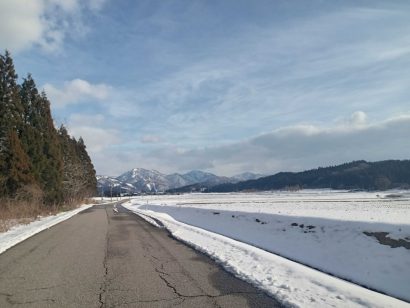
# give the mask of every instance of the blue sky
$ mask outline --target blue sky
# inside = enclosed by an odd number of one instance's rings
[[[410,106],[410,1],[178,1],[72,0],[2,0],[0,4],[0,47],[11,51],[20,77],[31,71],[40,89],[45,89],[51,101],[52,111],[57,125],[64,123],[75,137],[83,136],[98,173],[116,175],[134,167],[153,168],[166,173],[201,169],[223,175],[252,171],[267,174],[288,170],[295,171],[360,159],[372,160],[409,158]]]

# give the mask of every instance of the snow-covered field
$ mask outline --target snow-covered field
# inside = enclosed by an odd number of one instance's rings
[[[376,193],[321,190],[306,190],[297,192],[280,192],[249,194],[192,194],[169,196],[145,196],[139,197],[123,205],[153,223],[163,225],[177,238],[210,255],[230,271],[272,294],[285,303],[302,307],[315,306],[327,306],[410,307],[410,231],[410,192],[402,191]],[[391,296],[387,296],[355,285],[357,284]],[[333,276],[357,283],[349,283]]]
[[[83,205],[76,209],[70,211],[64,212],[54,215],[43,217],[28,224],[16,225],[6,232],[0,233],[0,254],[19,243],[32,236],[61,222],[70,218],[76,214],[93,206],[95,204],[86,204],[88,205]]]

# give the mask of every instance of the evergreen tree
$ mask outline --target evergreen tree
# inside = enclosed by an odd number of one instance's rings
[[[77,143],[77,149],[79,157],[83,172],[82,176],[84,184],[83,191],[83,195],[87,196],[96,194],[97,183],[95,170],[90,158],[86,150],[86,146],[81,136]]]
[[[40,182],[40,178],[41,172],[44,167],[45,163],[43,155],[43,136],[42,132],[39,128],[41,127],[41,120],[38,111],[39,102],[40,97],[34,81],[30,74],[23,82],[20,91],[21,100],[23,108],[23,119],[24,125],[21,137],[23,146],[31,161],[32,165],[32,172],[37,181]]]
[[[15,194],[18,188],[28,183],[32,177],[28,177],[29,171],[29,161],[26,154],[22,148],[19,136],[22,130],[22,107],[19,92],[19,87],[17,83],[17,75],[15,71],[13,61],[8,51],[6,51],[4,56],[0,55],[0,196],[11,196]]]
[[[9,131],[7,138],[7,151],[5,157],[4,163],[2,164],[3,170],[7,175],[3,188],[2,194],[7,196],[14,197],[19,189],[34,183],[34,180],[31,174],[30,162],[28,157],[21,145],[20,141],[16,132],[14,131]]]
[[[76,141],[70,137],[65,127],[62,125],[58,131],[63,157],[63,193],[64,199],[69,202],[73,202],[76,198],[78,194],[81,185],[77,185],[78,181],[78,175],[81,171],[78,167],[78,160],[75,149],[75,145]]]
[[[63,159],[63,170],[64,177],[63,181],[64,193],[64,199],[74,201],[75,199],[87,197],[95,194],[97,185],[96,180],[95,171],[87,152],[82,137],[77,141],[73,138],[70,137],[65,127],[62,125],[59,130],[60,143],[62,147]]]
[[[6,51],[4,55],[0,55],[0,198],[13,198],[41,196],[44,204],[50,205],[81,200],[94,194],[96,187],[95,171],[82,139],[76,140],[70,137],[66,129],[62,127],[57,131],[54,125],[50,108],[50,103],[44,91],[40,94],[30,73],[20,87],[17,82],[17,76],[10,53]]]
[[[1,71],[0,73],[1,93],[0,101],[2,106],[0,110],[0,123],[8,128],[14,129],[18,131],[18,133],[21,128],[21,121],[22,107],[20,99],[19,91],[19,87],[17,81],[18,76],[15,71],[14,64],[9,52],[7,50],[4,56],[1,56],[1,63],[0,67]]]
[[[60,203],[63,201],[62,194],[62,155],[60,151],[60,147],[57,133],[51,115],[50,104],[44,92],[40,96],[36,108],[38,113],[36,118],[39,122],[39,126],[34,128],[41,133],[42,156],[40,172],[40,183],[45,193],[45,198],[47,203]]]
[[[4,89],[3,82],[4,78],[3,75],[5,74],[4,69],[5,66],[4,61],[4,57],[0,53],[0,197],[4,196],[6,191],[6,182],[5,163],[6,141],[6,133],[7,129],[5,119],[4,117],[6,112],[5,104],[3,102],[4,92],[3,87]]]
[[[29,75],[28,73],[27,78],[24,79],[22,84],[20,88],[20,94],[23,111],[23,121],[25,124],[32,125],[36,122],[34,118],[36,115],[35,108],[38,104],[37,102],[39,98],[39,94],[34,81],[30,73]]]

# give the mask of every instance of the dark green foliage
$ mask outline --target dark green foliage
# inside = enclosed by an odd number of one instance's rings
[[[24,155],[24,151],[21,150],[21,144],[17,135],[21,132],[22,122],[21,117],[22,111],[22,107],[19,95],[19,89],[17,83],[17,75],[14,69],[14,65],[9,53],[6,51],[5,55],[0,55],[0,194],[14,195],[19,187],[21,179],[25,178],[27,159]]]
[[[21,123],[22,107],[20,100],[19,91],[19,87],[17,83],[17,79],[18,77],[15,71],[13,61],[8,51],[6,51],[4,56],[0,54],[0,67],[1,71],[0,76],[0,107],[0,126],[2,129],[6,126],[13,129],[18,131],[20,127]],[[5,135],[6,130],[1,133]]]
[[[24,80],[20,87],[17,83],[17,77],[10,54],[6,51],[5,55],[0,55],[0,198],[13,198],[24,195],[30,197],[26,192],[35,192],[36,196],[41,195],[44,204],[53,205],[80,200],[95,193],[96,186],[95,171],[82,139],[77,141],[69,136],[65,128],[55,129],[50,109],[50,103],[45,93],[39,93],[35,83],[30,74]]]
[[[225,192],[251,190],[293,189],[308,188],[356,189],[367,190],[384,190],[394,188],[410,188],[410,160],[388,160],[384,161],[376,162],[356,161],[336,166],[315,169],[297,173],[287,172],[283,172],[270,176],[248,181],[241,182],[234,184],[224,184],[213,187],[208,191],[217,192]]]
[[[1,174],[5,174],[8,176],[4,176],[4,181],[2,184],[0,193],[5,194],[11,196],[15,196],[15,195],[19,189],[27,185],[35,183],[30,171],[31,167],[28,156],[24,151],[21,145],[21,143],[15,131],[9,130],[6,136],[6,145],[0,169]]]
[[[83,173],[82,176],[83,186],[82,190],[84,195],[94,195],[96,192],[97,183],[96,174],[94,167],[90,158],[86,150],[85,144],[82,138],[80,137],[77,143],[77,151],[81,164]]]
[[[44,193],[45,203],[49,204],[54,203],[60,203],[63,201],[62,180],[62,171],[63,165],[61,151],[57,133],[52,120],[49,101],[44,93],[39,94],[34,81],[30,75],[24,80],[20,92],[21,101],[23,108],[23,124],[21,138],[26,152],[29,156],[33,167],[31,172],[39,184]]]

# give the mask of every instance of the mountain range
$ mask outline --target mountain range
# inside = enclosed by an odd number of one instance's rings
[[[232,177],[218,176],[214,174],[197,170],[192,171],[182,174],[176,173],[168,174],[164,174],[155,170],[150,170],[142,168],[134,168],[124,173],[117,177],[102,175],[97,175],[97,185],[99,194],[103,194],[107,196],[111,195],[125,194],[152,193],[163,192],[176,189],[182,187],[188,187],[192,185],[199,185],[201,190],[212,187],[216,185],[227,183],[236,183],[245,180],[256,179],[264,175],[247,172]]]
[[[374,162],[369,162],[361,160],[335,166],[321,167],[301,172],[282,172],[269,176],[236,183],[223,183],[206,189],[206,192],[223,192],[275,190],[280,189],[295,190],[307,188],[311,189],[320,188],[359,190],[384,190],[396,188],[410,189],[410,160],[389,160]]]
[[[117,177],[103,176],[97,176],[99,193],[106,195],[167,192],[168,193],[203,192],[221,192],[254,191],[285,189],[290,190],[308,188],[355,189],[364,190],[383,190],[395,188],[401,188],[410,189],[410,160],[391,160],[372,162],[361,160],[335,166],[323,167],[300,172],[281,172],[268,176],[251,173],[245,173],[231,177],[218,176],[214,174],[196,170],[183,174],[175,173],[166,175],[154,170],[139,168],[132,169]]]

